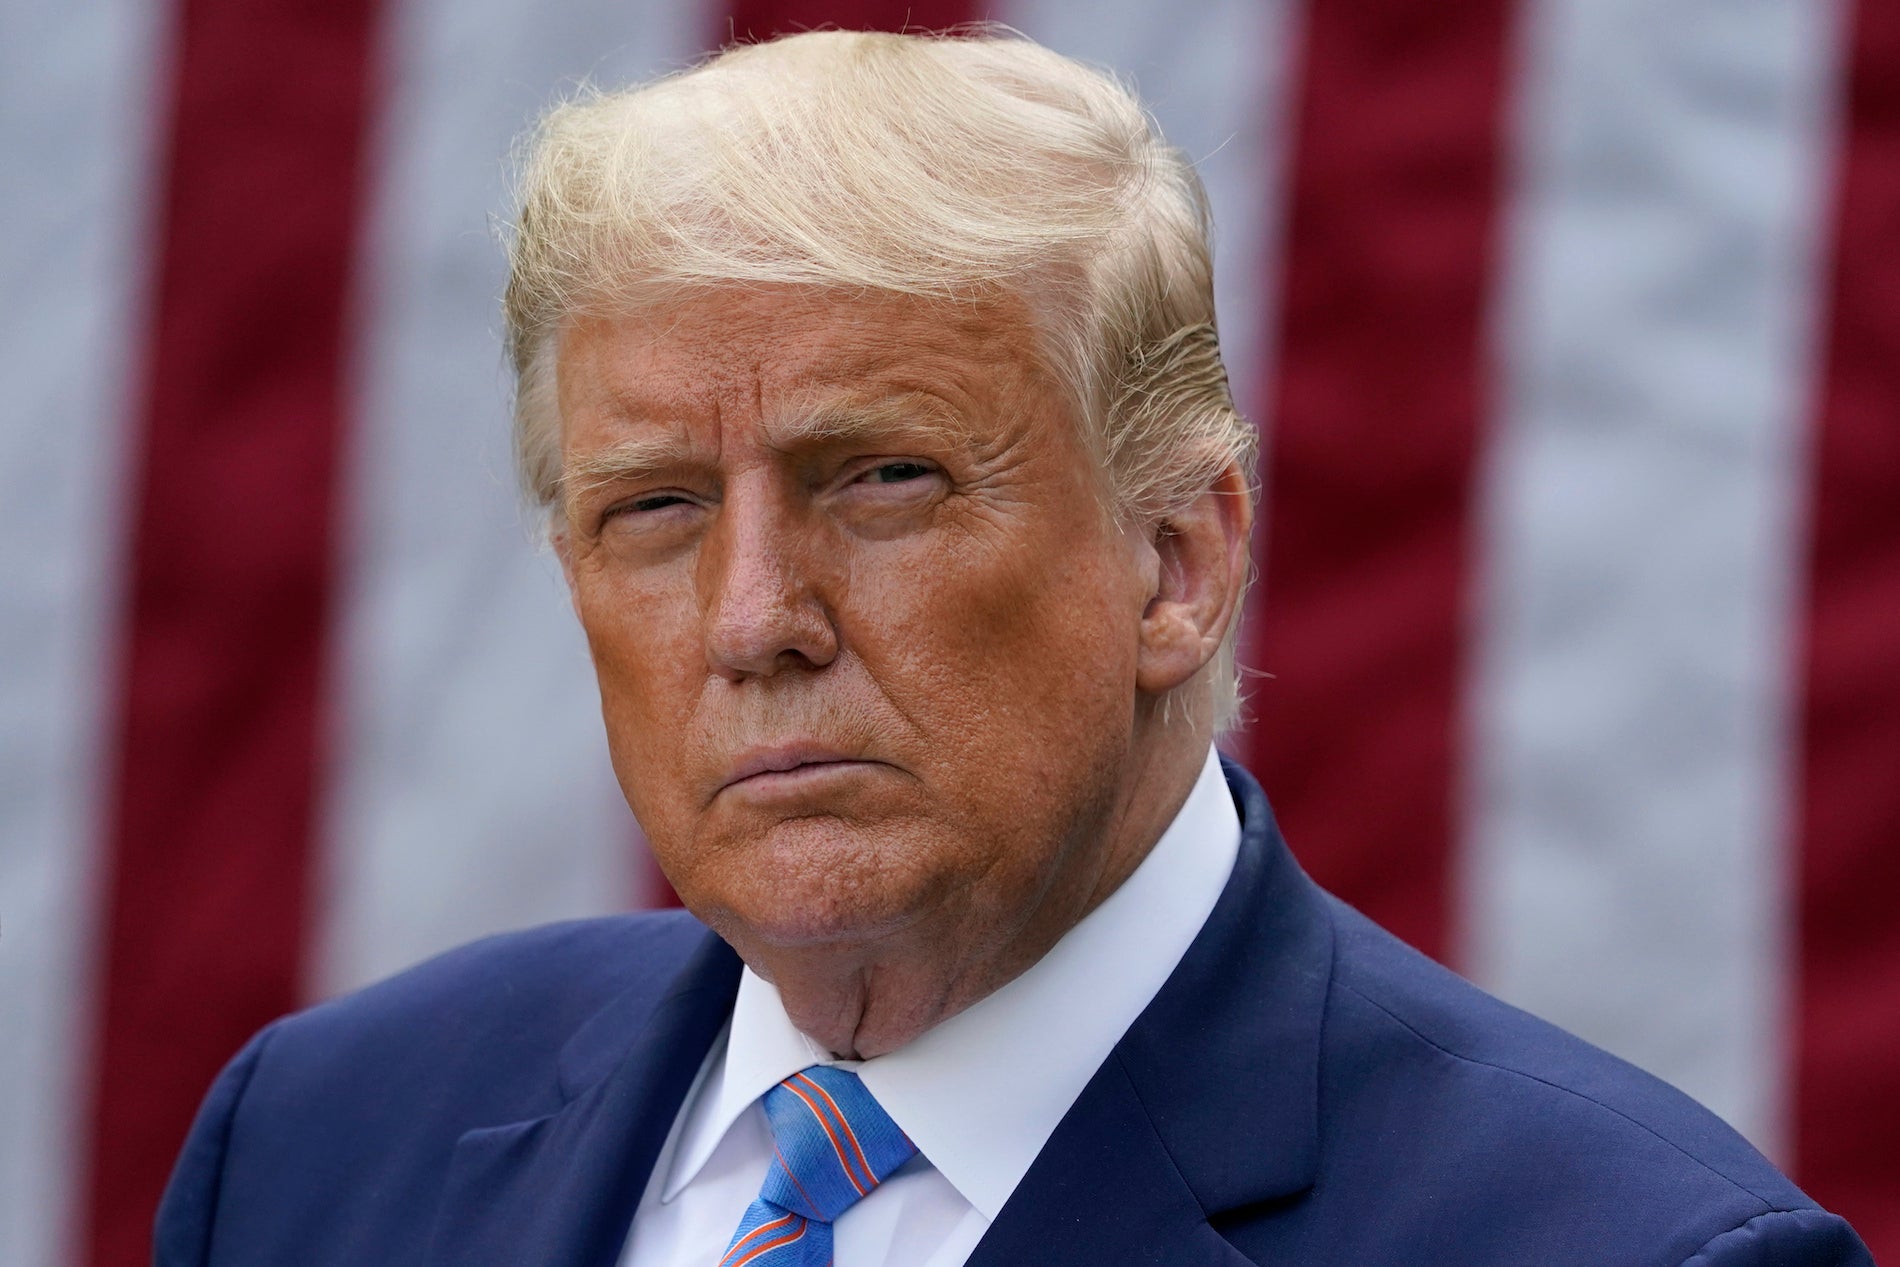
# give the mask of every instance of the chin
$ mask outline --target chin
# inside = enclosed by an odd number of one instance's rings
[[[870,943],[899,932],[938,904],[953,884],[924,864],[932,851],[918,848],[924,842],[890,831],[867,831],[831,817],[808,817],[778,823],[761,839],[720,850],[717,865],[699,868],[679,894],[688,908],[732,942],[788,948]]]

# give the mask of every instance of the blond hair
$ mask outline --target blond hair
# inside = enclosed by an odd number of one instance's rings
[[[1118,515],[1152,525],[1207,491],[1232,463],[1252,475],[1257,435],[1233,406],[1215,332],[1207,199],[1189,160],[1166,142],[1132,93],[1111,77],[995,27],[933,36],[821,31],[726,49],[693,69],[615,93],[588,92],[546,114],[524,147],[505,305],[516,390],[516,451],[525,492],[557,515],[563,491],[553,367],[557,335],[575,315],[659,304],[722,287],[781,284],[896,293],[955,302],[1012,292],[1035,313],[1042,362],[1071,394]],[[1213,686],[1217,725],[1233,716],[1235,619],[1220,653]]]

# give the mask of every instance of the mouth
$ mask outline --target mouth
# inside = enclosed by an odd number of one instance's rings
[[[749,795],[763,795],[801,790],[839,778],[859,774],[883,764],[820,745],[799,743],[747,750],[733,765],[718,792],[741,791]]]

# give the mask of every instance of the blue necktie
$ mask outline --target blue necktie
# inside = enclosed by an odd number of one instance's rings
[[[828,1267],[832,1257],[832,1222],[918,1152],[916,1147],[883,1110],[855,1074],[824,1066],[811,1066],[767,1091],[762,1100],[774,1139],[774,1159],[757,1199],[747,1210],[719,1267]]]

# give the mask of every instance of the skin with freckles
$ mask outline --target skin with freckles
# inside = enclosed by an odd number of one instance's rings
[[[565,497],[556,544],[595,663],[614,768],[665,873],[686,904],[780,990],[794,1023],[837,1054],[867,1057],[890,1051],[1018,975],[1128,876],[1170,821],[1196,777],[1209,737],[1202,667],[1215,655],[1244,577],[1250,509],[1238,470],[1162,526],[1118,523],[1065,396],[1037,365],[1027,310],[1006,296],[958,304],[787,287],[710,293],[660,311],[578,320],[564,333],[557,358]]]

